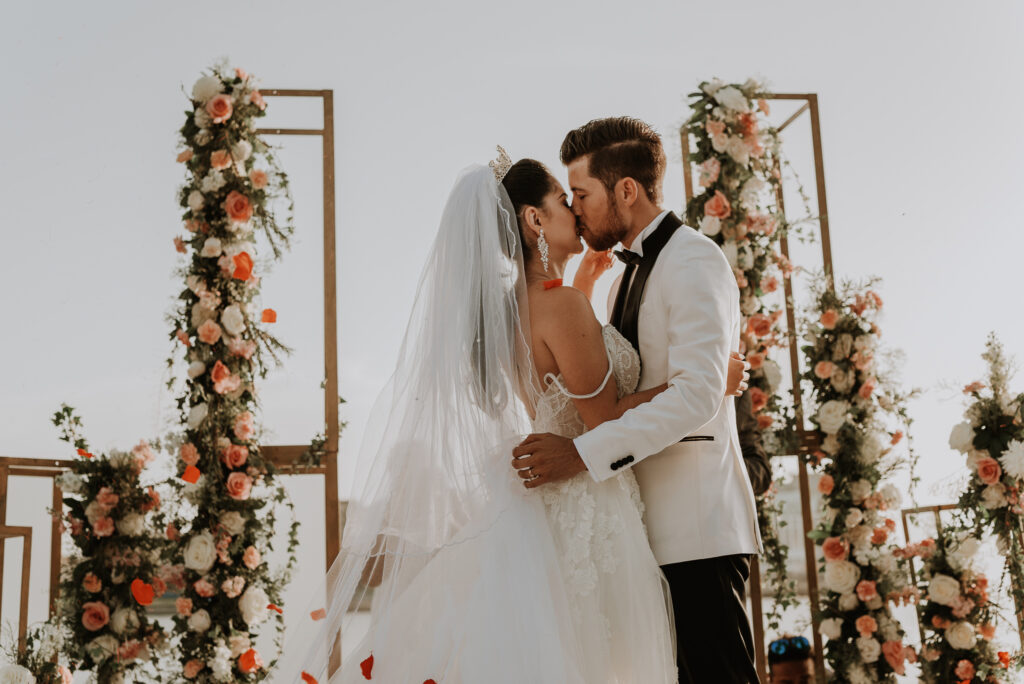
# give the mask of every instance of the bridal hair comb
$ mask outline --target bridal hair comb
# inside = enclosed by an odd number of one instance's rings
[[[492,170],[499,184],[508,172],[513,163],[511,159],[503,147],[497,145],[498,157],[494,160],[489,162],[489,166]]]

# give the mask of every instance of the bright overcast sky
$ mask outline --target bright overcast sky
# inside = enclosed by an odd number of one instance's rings
[[[985,335],[995,329],[1011,351],[1024,359],[1024,322],[1020,313],[1021,219],[1014,203],[1021,191],[1024,138],[1020,131],[1023,4],[1015,2],[824,3],[816,1],[700,3],[516,2],[104,2],[23,2],[6,8],[0,31],[0,81],[2,245],[0,252],[0,455],[69,456],[48,420],[62,401],[78,407],[94,448],[125,447],[166,430],[173,401],[162,391],[169,340],[163,317],[180,286],[171,275],[178,258],[171,241],[181,230],[175,195],[184,173],[174,160],[186,95],[202,70],[222,56],[258,76],[266,87],[334,89],[336,117],[339,354],[343,418],[350,422],[341,445],[343,462],[350,464],[370,405],[392,369],[418,276],[450,184],[461,167],[491,159],[495,143],[546,162],[564,179],[556,153],[564,132],[594,117],[631,113],[662,131],[670,157],[666,207],[683,206],[678,127],[687,112],[685,97],[702,79],[764,77],[776,91],[819,93],[834,262],[839,278],[880,275],[886,305],[884,341],[908,354],[900,374],[925,394],[912,404],[915,437],[926,473],[922,502],[948,500],[941,486],[961,465],[945,442],[962,409],[958,392],[948,389],[978,378]],[[297,246],[264,282],[264,302],[279,312],[278,334],[297,354],[261,388],[273,443],[303,443],[322,428],[322,316],[320,156],[315,139],[278,139],[297,205]],[[806,123],[786,131],[786,150],[810,190],[814,186]],[[316,126],[320,119],[307,107],[270,99],[267,125]],[[18,525],[19,504],[13,497],[8,520]]]

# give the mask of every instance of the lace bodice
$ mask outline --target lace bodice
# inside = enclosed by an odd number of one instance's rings
[[[563,377],[559,373],[555,378],[556,382],[550,382],[538,401],[533,427],[533,432],[548,432],[566,437],[574,438],[586,431],[586,427],[572,400],[558,385],[564,385]],[[640,375],[640,359],[637,352],[615,327],[609,324],[604,326],[602,330],[603,338],[620,398],[635,391]]]

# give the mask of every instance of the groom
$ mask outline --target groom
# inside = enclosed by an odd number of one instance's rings
[[[675,616],[680,683],[755,684],[758,680],[753,660],[753,641],[744,601],[751,555],[761,551],[754,498],[739,445],[733,396],[725,396],[729,353],[738,349],[740,332],[739,291],[732,271],[720,247],[660,207],[666,159],[660,137],[648,124],[628,116],[595,120],[568,133],[561,147],[561,160],[568,168],[574,210],[584,239],[594,251],[606,250],[621,242],[625,250],[617,254],[627,265],[615,298],[611,322],[639,351],[643,365],[638,390],[668,382],[669,389],[613,421],[606,422],[574,440],[550,434],[531,434],[515,451],[516,466],[547,472],[546,481],[565,479],[585,470],[598,482],[612,477],[627,467],[633,467],[646,508],[645,519],[653,551],[669,583]]]

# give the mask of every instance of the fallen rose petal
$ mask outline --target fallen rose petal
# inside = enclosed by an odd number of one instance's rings
[[[360,667],[363,675],[365,679],[370,680],[374,661],[372,653],[369,657],[360,663]]]
[[[278,606],[275,604],[272,603],[268,604],[267,609],[275,611],[279,614],[283,614],[283,610]]]
[[[134,598],[140,605],[147,606],[153,603],[155,592],[154,587],[138,578],[131,582],[131,591]]]
[[[267,323],[274,323],[277,319],[277,315],[275,310],[270,308],[262,310],[261,321]]]
[[[187,466],[184,472],[181,477],[185,481],[194,485],[198,480],[200,476],[200,470],[195,466],[189,465],[191,466]]]
[[[303,670],[301,674],[301,679],[307,684],[318,684],[318,680],[307,672]]]
[[[84,449],[79,448],[76,453],[80,456],[88,459],[93,457],[93,454],[92,454]]]
[[[310,613],[311,618],[315,621],[318,621],[326,618],[327,614],[325,609],[321,608]]]

